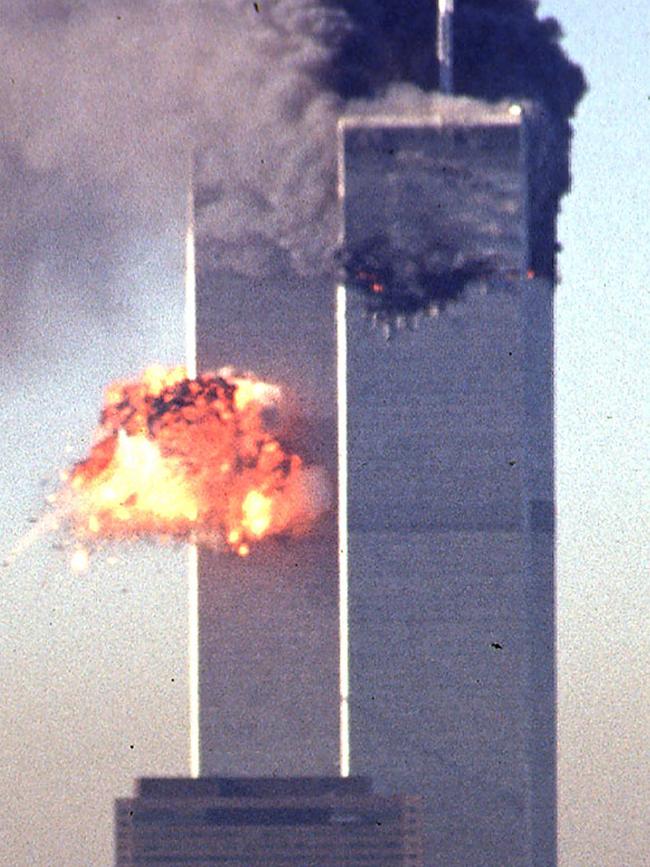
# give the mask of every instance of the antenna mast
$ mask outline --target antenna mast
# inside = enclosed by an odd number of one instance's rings
[[[437,37],[437,56],[439,72],[439,91],[446,94],[453,94],[453,24],[454,0],[438,0]]]

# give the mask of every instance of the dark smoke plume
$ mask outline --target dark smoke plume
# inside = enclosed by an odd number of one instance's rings
[[[4,194],[0,222],[0,323],[7,350],[47,320],[64,335],[72,316],[113,317],[129,302],[115,290],[113,276],[135,266],[135,253],[182,226],[189,151],[204,151],[199,182],[211,194],[202,200],[200,232],[206,251],[220,266],[258,279],[288,269],[300,276],[306,289],[336,272],[337,218],[335,183],[335,124],[351,99],[380,100],[397,85],[408,84],[416,95],[437,89],[434,0],[259,0],[143,0],[136,4],[113,0],[5,0],[0,28],[0,119],[3,129],[0,170]],[[569,120],[585,87],[581,71],[566,58],[559,44],[560,26],[552,20],[540,21],[531,0],[457,0],[455,43],[457,92],[492,101],[504,97],[535,100],[545,133],[536,158],[545,164],[546,187],[534,190],[533,266],[541,273],[553,273],[555,218],[559,199],[568,186]],[[44,321],[42,307],[51,301]]]
[[[489,259],[468,259],[452,267],[444,267],[427,261],[426,253],[413,250],[395,249],[384,234],[372,236],[363,244],[344,251],[342,264],[347,287],[363,294],[366,299],[366,307],[374,320],[391,323],[395,318],[399,324],[400,317],[409,318],[425,310],[434,315],[449,302],[461,297],[468,282],[476,278],[484,278],[497,272]]]
[[[570,182],[569,162],[571,135],[570,119],[587,86],[581,69],[568,59],[558,42],[563,34],[556,19],[538,19],[536,3],[531,0],[456,0],[454,26],[454,80],[456,93],[493,102],[505,99],[526,103],[530,145],[530,215],[531,269],[538,274],[555,277],[556,221],[561,196],[568,190]],[[332,66],[325,72],[325,82],[344,98],[381,99],[395,82],[411,83],[422,92],[432,92],[438,88],[438,71],[434,50],[437,19],[436,3],[425,0],[405,0],[398,5],[388,0],[353,0],[344,4],[352,27],[338,47]],[[345,278],[367,295],[370,308],[401,313],[435,303],[441,304],[461,294],[465,279],[481,271],[481,263],[465,263],[462,269],[473,273],[430,272],[421,264],[425,255],[404,258],[403,252],[378,243],[367,256],[369,251],[343,250]],[[384,292],[377,292],[374,274],[385,281]],[[488,263],[482,274],[491,273]]]
[[[562,33],[559,23],[551,18],[540,20],[537,15],[537,3],[532,0],[456,0],[454,26],[454,77],[456,92],[493,101],[504,98],[527,98],[542,101],[553,115],[563,120],[571,117],[585,89],[585,80],[580,68],[568,59],[559,44]],[[345,0],[323,0],[324,8],[344,8],[349,22],[348,32],[339,42],[332,64],[325,73],[328,86],[346,98],[373,98],[379,96],[394,82],[410,82],[426,92],[437,88],[438,72],[434,49],[436,34],[436,0]]]

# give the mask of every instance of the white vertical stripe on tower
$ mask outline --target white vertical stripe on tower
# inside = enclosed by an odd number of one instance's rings
[[[189,544],[188,549],[188,678],[189,700],[189,730],[190,738],[189,753],[190,775],[196,779],[200,773],[199,678],[199,630],[198,589],[198,550],[196,544]],[[197,376],[196,317],[196,277],[193,184],[193,174],[190,168],[189,179],[187,228],[185,242],[185,349],[187,374],[191,379]]]
[[[348,540],[347,493],[348,477],[347,454],[347,373],[346,290],[344,285],[338,285],[336,292],[337,355],[337,417],[338,439],[338,533],[339,555],[339,672],[340,694],[340,773],[344,778],[350,775],[349,671],[348,576]]]
[[[192,175],[190,175],[190,186],[188,198],[188,217],[185,244],[185,312],[184,320],[185,328],[185,352],[187,373],[190,378],[194,378],[197,374],[196,365],[197,352],[196,335],[196,276],[194,210],[193,191],[192,187],[193,181]]]
[[[188,667],[190,748],[189,754],[190,776],[196,779],[200,774],[199,679],[199,627],[198,604],[198,548],[196,544],[189,544],[188,549]]]
[[[451,94],[454,88],[453,75],[453,26],[454,0],[438,0],[437,35],[437,57],[439,68],[439,88],[442,93]]]

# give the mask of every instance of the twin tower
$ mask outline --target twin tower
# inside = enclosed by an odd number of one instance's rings
[[[345,249],[368,251],[390,271],[390,251],[419,251],[441,283],[462,286],[458,299],[384,338],[368,317],[369,302],[362,292],[302,282],[294,275],[255,282],[202,260],[202,210],[210,205],[210,189],[202,189],[201,158],[196,165],[197,355],[199,370],[230,365],[284,385],[299,397],[303,411],[294,446],[308,461],[325,467],[337,493],[332,511],[309,536],[265,543],[244,559],[198,551],[198,701],[195,707],[195,759],[201,778],[346,777],[371,778],[377,796],[419,796],[423,848],[418,860],[332,861],[343,864],[421,864],[438,867],[552,867],[556,862],[553,385],[553,279],[531,272],[534,135],[521,107],[438,98],[427,117],[380,115],[344,118],[339,125],[339,193]],[[316,856],[295,864],[331,863]]]

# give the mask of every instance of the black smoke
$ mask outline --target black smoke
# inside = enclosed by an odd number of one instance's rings
[[[57,289],[46,315],[54,346],[74,315],[110,320],[129,304],[113,275],[138,270],[137,255],[174,231],[182,232],[189,151],[202,150],[200,186],[210,194],[201,198],[200,236],[207,262],[259,281],[289,268],[309,291],[337,271],[336,122],[353,100],[380,100],[401,84],[418,94],[433,94],[437,87],[435,0],[219,0],[142,0],[137,5],[118,0],[6,0],[0,25],[0,114],[0,179],[5,193],[0,211],[0,327],[8,351],[31,340],[41,320],[47,282]],[[532,176],[547,180],[533,189],[533,266],[538,273],[554,273],[555,220],[560,198],[569,186],[570,119],[585,88],[583,74],[562,52],[558,23],[540,19],[531,0],[456,0],[455,75],[458,93],[493,101],[504,97],[533,100],[537,146]],[[417,271],[418,293],[440,294],[441,280],[422,273],[422,262],[404,262],[404,275]]]
[[[504,98],[527,98],[542,101],[551,113],[566,120],[572,116],[586,86],[582,70],[567,57],[560,44],[562,29],[554,18],[539,19],[534,0],[456,0],[454,23],[454,86],[458,93],[494,101]],[[425,91],[435,90],[439,82],[435,51],[437,13],[435,0],[345,0],[324,0],[323,7],[344,9],[350,24],[322,78],[324,82],[344,98],[377,98],[394,82],[410,82]]]
[[[536,3],[531,0],[456,0],[454,24],[454,93],[493,102],[506,99],[526,103],[530,146],[530,270],[554,278],[556,267],[556,221],[561,198],[570,186],[571,119],[587,86],[582,70],[568,58],[561,46],[562,28],[554,18],[539,19]],[[426,93],[438,89],[438,69],[434,50],[437,20],[436,3],[431,0],[404,0],[398,4],[387,0],[353,0],[344,4],[351,27],[338,46],[330,66],[321,72],[323,83],[344,99],[380,100],[395,82],[409,83]],[[414,258],[382,242],[365,251],[345,249],[341,252],[346,281],[366,295],[370,309],[400,312],[452,299],[462,293],[463,273],[428,273],[422,262],[426,254]],[[473,273],[481,263],[464,263],[463,269]],[[384,287],[378,293],[376,275]],[[334,0],[325,5],[340,6]]]
[[[373,319],[388,323],[401,317],[407,319],[424,311],[435,314],[449,302],[461,297],[467,284],[474,279],[485,278],[496,273],[494,265],[488,258],[468,258],[452,267],[443,267],[428,260],[426,252],[411,249],[395,248],[385,234],[373,235],[363,244],[350,248],[346,247],[342,254],[342,263],[347,287],[363,294],[366,300],[366,309]]]

